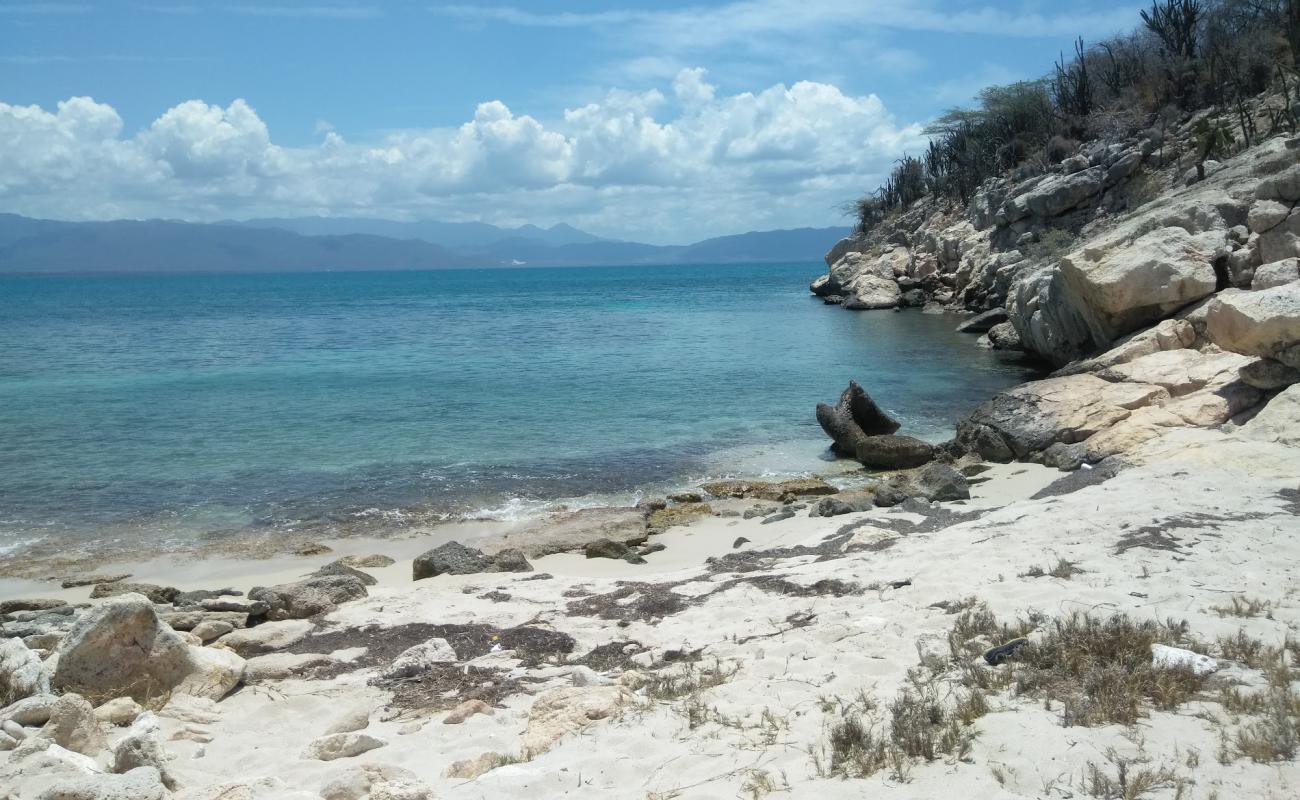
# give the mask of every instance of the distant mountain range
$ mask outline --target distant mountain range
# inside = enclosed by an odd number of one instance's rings
[[[546,229],[529,225],[511,229],[479,223],[408,222],[337,218],[266,219],[208,224],[157,220],[141,221],[70,222],[35,219],[0,213],[0,273],[133,272],[262,272],[339,270],[434,269],[468,267],[554,266],[816,261],[848,229],[834,228],[756,232],[715,238],[683,246],[663,246],[602,239],[562,223]]]

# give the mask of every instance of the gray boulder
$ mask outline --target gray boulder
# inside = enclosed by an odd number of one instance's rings
[[[970,499],[968,479],[959,471],[950,465],[941,463],[931,463],[910,478],[909,484],[914,494],[932,501],[948,501]]]
[[[181,594],[180,589],[145,583],[133,583],[117,582],[97,584],[89,595],[93,599],[118,596],[131,593],[143,595],[153,602],[160,604],[173,604]]]
[[[816,409],[816,417],[822,428],[832,440],[831,450],[837,454],[855,458],[859,441],[865,437],[894,434],[901,425],[881,409],[856,381],[851,381],[836,405],[819,404]]]
[[[443,574],[458,575],[474,574],[493,571],[492,561],[479,550],[467,547],[458,542],[451,541],[430,550],[415,558],[413,562],[413,580],[419,580]]]
[[[178,784],[167,768],[168,755],[158,740],[156,734],[150,730],[131,731],[112,747],[113,761],[113,772],[123,775],[141,767],[151,767],[158,771],[161,782],[169,789],[176,789]]]
[[[534,568],[521,551],[514,548],[507,548],[497,552],[491,558],[495,571],[502,572],[516,573],[533,572]]]
[[[990,329],[987,334],[989,341],[994,349],[1003,350],[1021,350],[1021,339],[1013,324],[1009,322],[1003,322]]]
[[[365,584],[359,579],[350,575],[322,575],[308,578],[298,582],[267,587],[256,587],[249,592],[248,599],[265,602],[269,608],[266,617],[271,620],[303,619],[335,610],[339,604],[368,596]]]
[[[858,440],[855,452],[856,459],[865,466],[871,469],[890,470],[912,468],[928,463],[934,456],[934,446],[913,437],[897,435],[864,436]]]
[[[1246,365],[1239,370],[1240,379],[1248,385],[1266,391],[1270,391],[1284,388],[1293,384],[1300,383],[1300,370],[1271,359],[1260,359]]]
[[[874,494],[870,492],[844,492],[837,495],[823,498],[810,509],[810,516],[817,517],[831,517],[851,513],[866,511],[874,507]]]
[[[27,727],[37,727],[42,726],[48,722],[53,708],[58,699],[53,693],[33,695],[0,709],[0,721],[13,721],[20,725]]]

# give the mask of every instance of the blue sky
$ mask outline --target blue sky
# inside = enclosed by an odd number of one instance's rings
[[[64,218],[166,217],[191,219],[310,214],[574,224],[605,236],[672,243],[751,229],[838,224],[838,204],[874,186],[896,157],[919,148],[924,121],[990,83],[1040,76],[1078,34],[1090,40],[1135,26],[1140,3],[853,0],[746,0],[739,2],[342,3],[178,2],[31,3],[0,0],[0,211]]]

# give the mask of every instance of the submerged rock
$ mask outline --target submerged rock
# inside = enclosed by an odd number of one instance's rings
[[[977,334],[986,333],[995,326],[1008,321],[1008,315],[1005,309],[999,307],[976,315],[965,321],[956,327],[956,332]]]

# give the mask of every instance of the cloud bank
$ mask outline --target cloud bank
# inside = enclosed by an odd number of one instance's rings
[[[701,69],[686,69],[662,89],[641,92],[611,91],[599,102],[565,110],[558,119],[543,121],[494,101],[480,103],[471,119],[456,127],[390,132],[375,142],[350,142],[324,125],[320,143],[304,147],[278,146],[258,113],[242,99],[223,107],[192,99],[167,110],[144,129],[129,135],[114,107],[76,96],[49,109],[0,103],[0,210],[55,219],[162,218],[201,220],[271,215],[337,215],[458,220],[479,219],[502,224],[572,222],[604,235],[655,241],[680,241],[757,228],[839,223],[838,205],[874,185],[902,152],[922,147],[920,126],[898,123],[875,95],[851,96],[826,83],[777,84],[759,92],[720,96]]]

